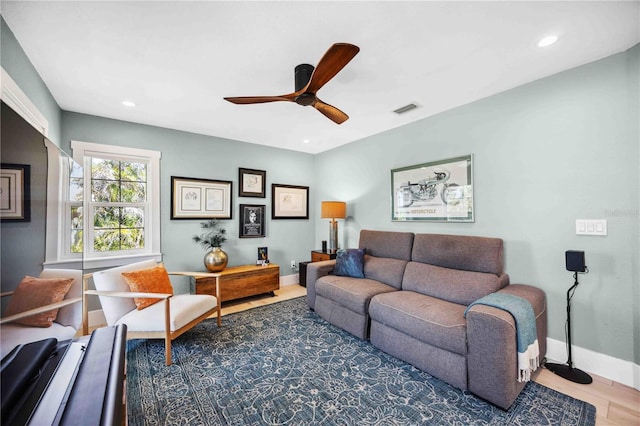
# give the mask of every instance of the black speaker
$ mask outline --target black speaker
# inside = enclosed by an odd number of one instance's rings
[[[565,252],[566,268],[568,271],[579,272],[586,272],[585,260],[585,256],[584,251],[570,250]]]

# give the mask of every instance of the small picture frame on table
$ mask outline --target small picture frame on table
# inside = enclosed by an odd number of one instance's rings
[[[268,247],[258,247],[258,258],[256,264],[258,265],[265,266],[269,264],[268,253]]]

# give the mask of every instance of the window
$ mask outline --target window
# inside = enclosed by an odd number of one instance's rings
[[[79,168],[69,167],[69,193],[66,202],[64,217],[66,217],[65,236],[69,243],[65,255],[71,257],[76,253],[83,253],[85,267],[104,267],[122,263],[119,259],[132,257],[153,258],[160,260],[159,177],[159,166],[160,152],[123,147],[72,141],[71,145],[74,158],[83,167]]]

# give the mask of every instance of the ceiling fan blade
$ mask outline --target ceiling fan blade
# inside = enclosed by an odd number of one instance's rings
[[[236,97],[225,97],[224,99],[232,103],[237,104],[249,104],[264,103],[280,101],[294,101],[295,97],[295,94],[290,94],[278,96],[258,96]]]
[[[313,106],[324,115],[328,118],[335,122],[336,124],[340,124],[347,120],[349,116],[337,108],[331,105],[325,103],[318,98]]]
[[[308,84],[304,91],[314,93],[330,80],[345,66],[353,59],[360,49],[354,45],[346,43],[336,43],[330,47],[320,60],[314,71]]]

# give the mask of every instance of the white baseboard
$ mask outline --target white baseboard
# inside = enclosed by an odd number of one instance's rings
[[[604,354],[595,352],[587,349],[572,345],[572,362],[574,367],[582,370],[588,373],[592,373],[636,389],[640,391],[640,365]],[[546,357],[548,361],[559,363],[567,363],[568,356],[565,342],[547,338],[547,350]]]
[[[286,286],[299,284],[299,276],[296,272],[296,274],[293,274],[284,276],[280,276],[280,286]]]

